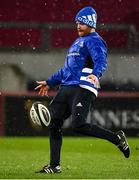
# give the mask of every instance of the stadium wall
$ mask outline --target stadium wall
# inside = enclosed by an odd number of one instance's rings
[[[23,72],[26,76],[28,78],[36,80],[45,79],[58,69],[58,68],[63,66],[66,50],[61,50],[57,51],[51,51],[47,53],[1,53],[0,60],[0,66],[7,65],[15,65],[19,67]],[[108,59],[109,67],[108,65],[108,70],[105,74],[102,80],[111,81],[115,83],[124,83],[127,81],[131,81],[137,83],[138,83],[139,75],[138,71],[139,63],[139,54],[109,54]],[[7,76],[7,71],[3,72],[3,76]],[[5,79],[1,79],[2,82]]]

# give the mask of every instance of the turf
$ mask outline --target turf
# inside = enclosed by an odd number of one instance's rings
[[[43,137],[9,138],[0,138],[0,179],[135,179],[139,178],[139,139],[135,138],[129,138],[129,143],[131,147],[131,157],[128,159],[124,158],[123,154],[118,150],[118,148],[106,141],[98,139],[93,138],[65,137],[64,136],[63,143],[61,161],[62,169],[62,173],[58,174],[36,174],[35,171],[40,169],[41,167],[49,162],[49,141],[47,137]]]

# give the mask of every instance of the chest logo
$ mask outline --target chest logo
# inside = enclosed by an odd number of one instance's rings
[[[84,43],[82,40],[79,44],[80,47],[83,47]]]

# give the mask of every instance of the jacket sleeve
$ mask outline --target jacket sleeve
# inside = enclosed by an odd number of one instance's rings
[[[88,41],[86,44],[87,47],[93,61],[94,65],[93,70],[93,74],[99,78],[102,76],[107,67],[107,49],[106,44],[100,41],[92,42],[93,41]]]
[[[46,80],[47,84],[51,87],[56,86],[54,85],[59,85],[61,83],[63,75],[63,71],[62,68],[60,69]]]

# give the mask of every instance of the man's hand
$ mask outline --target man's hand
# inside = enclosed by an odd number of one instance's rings
[[[48,96],[48,91],[49,87],[46,82],[47,81],[37,81],[35,82],[39,85],[35,88],[35,90],[39,90],[39,93],[38,94],[42,96]]]
[[[98,79],[95,75],[91,74],[92,75],[87,76],[87,80],[88,78],[91,82],[92,83],[94,84],[96,88],[100,88],[100,84]]]

